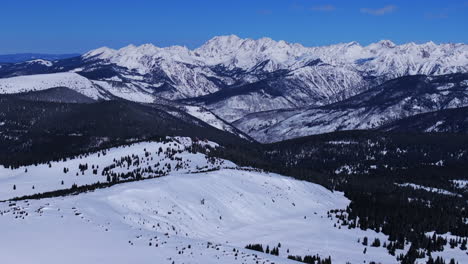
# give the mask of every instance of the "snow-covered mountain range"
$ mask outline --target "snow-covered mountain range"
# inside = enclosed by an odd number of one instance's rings
[[[333,132],[338,130],[375,129],[395,121],[420,114],[442,110],[468,106],[468,74],[461,74],[437,76],[432,77],[424,76],[407,76],[394,79],[378,86],[342,101],[326,106],[267,111],[250,114],[232,123],[237,127],[261,142],[274,142],[303,136]],[[461,124],[465,121],[459,114],[457,119],[451,122]],[[428,132],[424,128],[418,132]],[[458,132],[463,130],[454,130],[451,132]],[[449,132],[450,128],[443,131]]]
[[[392,79],[410,75],[435,76],[468,72],[468,44],[436,44],[432,42],[420,44],[410,43],[399,45],[387,40],[363,46],[355,42],[316,47],[305,47],[300,44],[273,40],[269,38],[253,39],[243,39],[234,35],[214,37],[198,48],[192,50],[182,46],[160,47],[149,44],[138,46],[130,45],[117,50],[105,47],[96,49],[77,57],[54,61],[38,60],[0,65],[0,93],[13,93],[40,90],[63,86],[77,91],[95,100],[109,100],[122,98],[131,101],[149,103],[171,100],[188,105],[201,106],[212,113],[203,116],[214,115],[228,122],[235,122],[245,132],[251,131],[242,124],[245,116],[265,111],[272,111],[286,115],[283,109],[300,112],[304,109],[323,107],[349,98],[372,89]],[[463,99],[457,98],[452,107],[464,106]],[[273,124],[280,117],[274,116],[264,122]],[[331,130],[343,128],[340,123],[331,125]],[[406,116],[421,113],[421,111],[409,112]],[[356,124],[350,124],[349,128],[361,128]],[[315,129],[318,133],[329,131]]]
[[[468,68],[468,46],[464,44],[445,44],[437,45],[431,42],[418,45],[414,43],[396,45],[388,40],[364,46],[355,42],[319,47],[310,47],[264,38],[256,40],[244,39],[232,35],[213,38],[197,49],[192,50],[178,46],[161,48],[148,44],[137,47],[132,45],[117,50],[102,48],[91,51],[83,55],[83,59],[94,64],[107,63],[131,70],[142,76],[142,86],[153,90],[158,95],[168,99],[182,99],[199,98],[195,101],[203,104],[228,121],[233,121],[248,113],[275,109],[327,104],[356,94],[384,81],[407,75],[438,75],[459,72],[466,72]]]

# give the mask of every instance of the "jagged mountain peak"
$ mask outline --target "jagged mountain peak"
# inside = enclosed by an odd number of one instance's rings
[[[309,61],[313,59],[320,59],[325,62],[336,65],[353,64],[359,60],[360,71],[367,71],[369,67],[373,71],[382,72],[381,67],[388,68],[385,62],[406,71],[409,66],[418,69],[425,69],[424,74],[431,73],[427,68],[433,69],[434,65],[443,61],[442,65],[436,67],[441,73],[454,72],[449,70],[444,70],[444,67],[464,67],[468,62],[468,46],[464,44],[436,44],[431,41],[423,44],[409,43],[397,45],[390,40],[383,40],[364,46],[355,41],[347,43],[326,46],[306,47],[297,43],[291,43],[281,40],[277,41],[266,37],[257,39],[241,38],[235,35],[227,35],[213,37],[201,46],[193,50],[181,46],[159,47],[152,44],[145,44],[138,46],[132,45],[116,50],[104,47],[91,51],[82,56],[85,58],[96,57],[103,59],[111,59],[115,62],[120,62],[121,66],[134,68],[138,66],[145,67],[148,63],[143,64],[138,62],[142,60],[146,62],[162,58],[170,64],[174,62],[180,62],[197,65],[223,65],[229,68],[235,68],[250,69],[265,61],[270,61],[270,66],[265,69],[270,71],[303,66],[302,61]],[[422,65],[414,65],[418,62]]]
[[[90,51],[82,55],[83,58],[91,58],[95,57],[104,58],[108,58],[114,55],[116,51],[117,50],[104,46]]]
[[[278,41],[266,37],[258,39],[252,39],[248,38],[244,39],[238,37],[234,35],[215,37],[208,41],[200,47],[194,50],[200,57],[204,58],[205,63],[211,65],[222,64],[226,66],[237,67],[247,69],[253,67],[259,63],[268,60],[273,61],[272,69],[282,68],[285,65],[291,65],[295,59],[306,53],[309,50],[300,44],[292,44],[282,40]]]
[[[377,43],[383,47],[392,48],[396,47],[396,44],[390,40],[381,40]]]
[[[217,43],[222,42],[227,43],[231,43],[243,40],[243,39],[234,34],[229,34],[231,35],[225,35],[215,36],[203,44],[206,45],[212,43]]]
[[[359,42],[355,41],[352,41],[344,44],[346,45],[344,46],[348,47],[357,46],[361,46]]]

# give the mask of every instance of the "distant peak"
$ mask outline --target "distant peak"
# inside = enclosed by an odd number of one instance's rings
[[[437,44],[436,44],[432,41],[427,41],[429,42],[423,43],[427,46],[437,46]]]
[[[137,46],[137,49],[142,50],[149,50],[156,49],[160,48],[150,43],[146,43],[144,44],[143,44],[139,46]]]
[[[121,51],[128,50],[132,50],[145,51],[157,49],[157,47],[155,45],[147,43],[148,44],[143,44],[139,46],[133,45],[135,44],[131,44],[119,50]]]
[[[392,48],[396,46],[396,44],[389,40],[381,40],[377,43],[380,44],[382,46],[390,48]]]
[[[91,51],[100,52],[115,51],[115,50],[110,48],[106,46],[105,46],[98,48]]]
[[[348,47],[355,46],[360,46],[360,44],[356,41],[351,41],[353,42],[346,43],[347,48]]]
[[[102,56],[106,57],[110,56],[115,53],[115,50],[105,46],[90,51],[84,54],[83,57],[87,58],[97,56]]]
[[[241,40],[241,38],[236,35],[232,34],[230,35],[226,35],[216,36],[212,38],[208,41],[208,43],[211,42],[221,42],[219,41],[226,42],[231,42]]]
[[[130,44],[126,46],[121,49],[133,49],[137,47],[137,46],[133,44]]]

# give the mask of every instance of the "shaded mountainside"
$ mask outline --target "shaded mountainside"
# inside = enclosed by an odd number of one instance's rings
[[[243,144],[244,140],[230,133],[219,130],[188,114],[175,107],[155,104],[141,104],[123,100],[105,101],[90,103],[63,103],[36,101],[40,95],[5,95],[0,97],[0,159],[2,164],[20,164],[53,159],[74,153],[80,153],[111,146],[163,136],[188,136],[196,138],[213,140],[225,144]],[[13,157],[10,153],[16,153]]]
[[[462,107],[462,108],[442,110],[418,115],[396,121],[387,125],[381,127],[378,129],[384,131],[407,132],[442,132],[459,133],[468,134],[468,107]]]
[[[74,103],[109,100],[124,100],[110,92],[104,87],[102,82],[94,82],[90,81],[84,77],[75,73],[66,72],[66,73],[31,75],[0,79],[0,92],[4,92],[8,94],[15,94],[16,97],[36,101],[63,102]],[[164,105],[176,108],[181,111],[185,112],[201,120],[218,129],[229,132],[244,139],[251,140],[251,138],[207,109],[200,106],[189,106],[144,93],[139,93],[137,88],[133,89],[128,89],[122,86],[120,92],[125,93],[127,98],[132,99],[142,99],[141,101],[151,104]],[[128,100],[130,103],[134,100]],[[140,102],[140,100],[135,101]]]
[[[300,167],[314,170],[329,175],[372,175],[389,176],[394,178],[405,177],[415,180],[419,178],[432,177],[438,174],[444,181],[452,177],[460,177],[460,173],[456,173],[468,168],[468,135],[459,135],[448,133],[431,134],[421,133],[392,133],[373,131],[341,131],[298,138],[270,144],[264,145],[264,150],[269,159],[275,162],[281,162],[281,166],[288,168]],[[433,169],[429,175],[422,175],[413,171]],[[439,169],[445,173],[436,173]],[[448,173],[451,169],[454,173]]]
[[[254,138],[262,142],[271,142],[315,134],[327,133],[339,130],[368,129],[373,129],[397,120],[422,113],[460,107],[468,105],[468,74],[463,73],[438,76],[407,76],[395,79],[345,100],[321,107],[302,108],[254,113],[234,122],[234,125]]]
[[[48,102],[65,103],[92,103],[97,101],[91,98],[84,95],[68,88],[64,87],[58,87],[49,89],[35,92],[29,92],[18,94],[14,97],[18,98],[23,99],[27,101]]]
[[[302,179],[319,182],[330,188],[340,184],[340,182],[334,182],[335,174],[339,177],[354,175],[358,176],[367,175],[373,175],[377,178],[388,176],[393,179],[410,179],[414,180],[435,177],[445,181],[459,177],[466,177],[464,171],[468,169],[468,135],[448,133],[412,133],[384,132],[368,130],[355,130],[353,131],[341,131],[304,137],[268,144],[251,144],[247,150],[242,146],[216,150],[218,154],[241,165],[263,168],[287,175],[293,175]],[[421,173],[416,171],[424,171],[429,173]]]

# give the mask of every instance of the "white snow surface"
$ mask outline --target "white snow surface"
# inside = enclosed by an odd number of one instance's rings
[[[438,188],[430,187],[425,186],[412,183],[406,183],[398,184],[400,183],[395,183],[395,185],[402,187],[409,187],[413,189],[422,190],[429,192],[432,192],[445,195],[456,196],[461,196],[458,194],[454,193],[447,190],[442,189]]]
[[[93,99],[103,98],[98,88],[88,79],[78,74],[69,72],[64,73],[41,74],[20,76],[7,78],[0,78],[0,93],[4,94],[23,93],[23,92],[38,91],[59,87],[66,87],[71,89]]]
[[[132,83],[126,83],[115,81],[104,81],[92,80],[92,83],[98,86],[108,92],[114,96],[128,100],[136,102],[147,103],[151,103],[155,101],[156,97],[150,93],[144,90]]]
[[[452,180],[452,183],[454,187],[459,189],[463,189],[468,187],[468,180]]]
[[[347,229],[334,214],[327,215],[328,210],[345,209],[349,202],[341,192],[332,192],[319,185],[253,169],[238,167],[230,161],[216,159],[210,161],[204,154],[185,151],[194,144],[215,148],[220,147],[215,142],[203,141],[195,142],[188,138],[167,138],[167,142],[143,142],[102,151],[58,162],[51,162],[51,168],[46,164],[24,167],[12,170],[4,168],[0,171],[0,199],[7,199],[15,196],[63,188],[59,182],[64,179],[67,189],[74,181],[79,185],[103,180],[100,172],[105,166],[113,164],[123,157],[139,158],[139,164],[112,167],[112,172],[126,172],[160,163],[159,169],[167,168],[169,162],[174,169],[180,163],[180,169],[167,171],[166,176],[118,184],[110,187],[76,195],[44,199],[0,202],[0,224],[2,232],[0,239],[0,250],[3,263],[117,263],[239,263],[298,263],[287,259],[287,255],[319,255],[323,257],[332,256],[332,263],[368,263],[372,261],[389,264],[397,263],[395,256],[391,256],[384,247],[366,247],[357,241],[367,237],[372,241],[377,238],[383,243],[389,241],[385,235],[369,230]],[[279,257],[244,249],[246,244],[261,243],[271,249],[281,243]],[[93,174],[88,169],[83,175],[76,176],[78,164],[99,165],[97,176]],[[447,251],[461,263],[468,261],[467,255],[455,249]],[[408,250],[408,246],[403,250],[397,250],[397,255]],[[63,167],[69,168],[69,172],[63,173]],[[12,184],[16,185],[16,190],[12,190]],[[172,156],[167,153],[177,153]]]
[[[318,185],[268,173],[228,169],[213,172],[192,174],[176,173],[164,177],[119,185],[75,196],[18,202],[11,206],[7,203],[0,203],[0,225],[4,230],[0,239],[0,248],[8,250],[2,255],[2,260],[8,263],[31,263],[46,260],[50,263],[61,263],[68,257],[67,263],[99,263],[103,261],[114,263],[136,262],[141,263],[245,263],[254,263],[258,260],[279,263],[295,263],[286,259],[288,253],[297,255],[316,254],[325,257],[331,255],[334,263],[359,263],[379,260],[385,263],[396,263],[395,257],[388,255],[385,248],[367,248],[367,254],[362,254],[364,246],[356,241],[365,236],[386,241],[386,236],[375,232],[333,227],[337,219],[326,218],[329,209],[344,208],[349,202],[340,192],[333,193]],[[242,249],[249,243],[260,243],[271,248],[281,243],[279,257]],[[236,259],[233,247],[240,251]],[[26,254],[21,254],[26,248],[31,250]],[[206,244],[213,243],[213,249]]]
[[[74,183],[78,186],[100,182],[106,182],[107,178],[101,174],[105,167],[115,164],[123,158],[129,155],[134,155],[139,158],[140,164],[136,163],[126,166],[117,166],[109,171],[119,173],[125,173],[132,172],[140,168],[147,168],[149,165],[154,170],[160,170],[165,174],[175,171],[184,172],[188,172],[201,171],[216,168],[223,166],[230,167],[236,167],[234,163],[219,159],[214,162],[210,162],[207,156],[201,153],[190,153],[189,148],[195,144],[216,147],[216,143],[203,141],[193,142],[190,138],[182,137],[176,137],[164,142],[144,142],[113,148],[98,152],[69,158],[65,161],[50,162],[50,168],[48,164],[43,164],[24,166],[16,169],[6,168],[0,164],[0,200],[5,200],[17,197],[61,189],[65,189],[70,188]],[[88,164],[88,169],[84,171],[79,170],[79,164]],[[168,151],[181,151],[172,157],[165,154]],[[143,173],[142,177],[150,177],[160,174],[154,173]],[[97,169],[97,173],[93,174],[93,166]],[[68,168],[68,172],[64,173],[64,168]],[[163,152],[159,152],[160,147]],[[180,163],[180,167],[176,166]]]
[[[26,61],[26,63],[31,64],[39,64],[49,67],[50,67],[54,64],[52,62],[47,60],[41,59],[36,59],[34,60]]]
[[[297,43],[289,43],[282,40],[276,41],[269,38],[251,39],[243,39],[233,35],[214,37],[196,50],[190,50],[185,47],[177,46],[161,48],[148,43],[137,47],[132,45],[116,50],[105,47],[90,51],[83,56],[87,58],[96,57],[109,60],[125,67],[136,69],[146,72],[155,62],[154,58],[176,62],[198,65],[224,65],[228,68],[252,69],[261,62],[269,61],[266,69],[270,71],[288,68],[300,68],[312,60],[319,58],[326,63],[333,65],[343,65],[357,68],[361,70],[371,71],[381,74],[401,75],[406,73],[413,74],[430,74],[435,73],[439,74],[455,72],[463,68],[466,72],[468,64],[468,46],[464,44],[437,44],[430,42],[421,44],[409,43],[401,45],[397,45],[388,40],[385,40],[362,47],[358,42],[342,43],[328,46],[310,47],[305,47]]]

